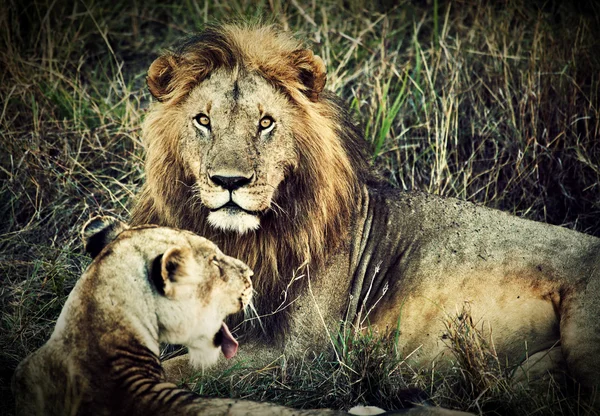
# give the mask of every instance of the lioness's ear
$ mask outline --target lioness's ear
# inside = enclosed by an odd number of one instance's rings
[[[299,71],[299,80],[305,86],[304,93],[310,100],[314,102],[318,101],[319,97],[325,86],[327,77],[326,71],[326,67],[323,61],[319,56],[314,54],[311,50],[305,49],[300,49],[295,51],[291,54],[292,64]]]
[[[162,102],[167,94],[171,92],[172,89],[170,83],[173,77],[173,72],[176,65],[176,58],[171,55],[163,55],[156,59],[151,65],[148,71],[147,78],[147,85],[150,92],[157,100]]]
[[[93,259],[101,252],[103,248],[111,242],[123,231],[129,228],[129,226],[115,218],[107,216],[96,216],[86,222],[82,229],[82,236],[85,251],[90,254]]]
[[[173,298],[183,294],[183,291],[178,289],[190,283],[191,266],[193,259],[192,251],[188,248],[172,247],[163,254],[157,257],[154,262],[152,274],[152,278],[158,290],[168,298]]]

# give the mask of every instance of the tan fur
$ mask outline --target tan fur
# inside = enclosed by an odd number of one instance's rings
[[[209,236],[227,252],[247,262],[256,271],[257,307],[266,327],[268,347],[256,338],[247,355],[260,363],[281,350],[294,355],[309,349],[324,350],[344,318],[360,328],[369,325],[384,334],[398,332],[398,350],[420,366],[447,365],[452,358],[444,342],[444,319],[469,304],[476,323],[493,335],[501,360],[514,369],[529,355],[560,347],[569,370],[589,388],[599,385],[600,358],[600,240],[591,236],[521,219],[473,204],[416,193],[404,193],[389,189],[370,174],[362,135],[335,96],[323,89],[325,78],[323,62],[288,35],[269,27],[226,27],[210,29],[157,59],[150,69],[147,84],[157,100],[148,115],[143,131],[147,147],[147,181],[133,212],[133,223],[154,222],[184,228]],[[259,228],[240,226],[241,232],[224,229],[246,214],[220,207],[225,200],[253,192],[263,202],[250,206]],[[216,171],[253,179],[229,193],[210,175]],[[268,137],[256,132],[264,110],[275,119],[277,129]],[[193,127],[196,114],[206,114],[211,120],[211,131]],[[212,209],[223,213],[224,222],[209,223]],[[273,337],[279,337],[279,350],[273,349]]]
[[[286,33],[277,32],[268,26],[252,30],[231,26],[218,30],[214,29],[186,42],[183,46],[158,58],[152,65],[148,74],[149,89],[161,101],[151,108],[144,125],[144,136],[148,147],[147,182],[132,216],[132,223],[161,223],[194,231],[201,235],[217,238],[220,246],[232,256],[241,256],[261,278],[257,282],[257,292],[261,294],[280,293],[288,286],[278,276],[291,276],[304,262],[322,266],[328,250],[338,245],[347,225],[346,221],[359,203],[355,197],[361,185],[358,176],[367,170],[361,153],[349,158],[341,134],[358,134],[331,123],[338,114],[338,107],[330,102],[314,102],[322,92],[325,80],[325,68],[321,60]],[[273,149],[266,149],[257,163],[265,169],[264,175],[286,174],[288,178],[284,183],[266,184],[278,192],[276,205],[261,218],[261,232],[241,235],[230,233],[215,235],[214,229],[206,221],[207,211],[197,192],[197,183],[206,183],[205,166],[200,166],[203,159],[198,153],[210,151],[208,147],[198,150],[185,145],[191,132],[181,130],[183,125],[188,125],[197,105],[206,101],[199,91],[191,90],[211,72],[210,82],[229,85],[231,79],[246,79],[248,84],[262,82],[257,88],[259,94],[271,93],[266,88],[277,87],[271,92],[279,113],[290,123],[285,134],[294,136],[294,148],[278,137],[273,140],[276,144]],[[257,120],[240,113],[237,120],[217,138],[221,147],[232,152],[244,147],[248,132],[243,131],[234,139],[234,126],[256,124]],[[279,161],[273,160],[273,152],[279,152],[285,150]],[[265,309],[275,308],[278,299],[274,298]],[[172,71],[166,76],[164,67]],[[259,186],[252,184],[250,190]]]
[[[275,416],[298,414],[337,414],[332,411],[297,411],[273,405],[226,399],[203,399],[166,381],[158,357],[160,340],[189,346],[191,360],[199,367],[211,364],[217,359],[221,347],[215,345],[215,337],[226,315],[236,312],[248,304],[252,295],[251,270],[240,261],[226,256],[212,243],[189,232],[153,226],[129,227],[112,218],[96,217],[89,222],[83,232],[86,250],[96,257],[69,296],[50,339],[43,347],[26,358],[17,368],[13,383],[18,415],[214,415],[232,415],[263,414]]]

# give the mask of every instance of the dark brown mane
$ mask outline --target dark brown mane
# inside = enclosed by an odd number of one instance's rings
[[[254,280],[257,293],[255,302],[259,315],[269,314],[281,304],[286,288],[288,302],[306,285],[306,279],[300,279],[288,286],[300,266],[310,263],[312,279],[318,278],[317,270],[323,265],[331,251],[340,245],[352,221],[362,188],[370,173],[365,151],[366,144],[359,129],[334,94],[322,90],[326,76],[322,62],[287,33],[278,31],[271,26],[252,28],[233,26],[211,28],[187,40],[155,61],[149,70],[148,85],[151,92],[160,101],[151,108],[144,125],[144,136],[147,146],[147,181],[133,211],[132,224],[155,223],[191,230],[212,240],[227,254],[244,260],[255,271]],[[187,172],[177,153],[179,124],[178,103],[185,99],[191,89],[218,68],[256,72],[286,94],[298,110],[294,131],[300,160],[299,167],[280,184],[274,201],[282,210],[271,210],[262,216],[260,229],[243,235],[213,229],[206,221],[208,210],[200,205],[193,190],[194,180]],[[284,332],[286,312],[262,321],[274,332]]]

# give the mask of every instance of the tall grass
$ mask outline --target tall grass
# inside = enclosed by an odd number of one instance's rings
[[[559,1],[447,2],[337,1],[222,1],[146,2],[119,0],[42,0],[30,3],[7,0],[0,10],[0,231],[0,388],[6,399],[0,401],[0,414],[10,413],[9,379],[18,361],[45,342],[69,290],[89,260],[82,254],[78,235],[81,225],[93,213],[99,212],[127,219],[132,198],[143,181],[143,150],[138,130],[150,97],[144,87],[145,71],[158,52],[179,38],[201,29],[206,23],[236,17],[274,22],[306,39],[325,60],[329,69],[328,87],[343,96],[367,131],[366,139],[374,145],[373,163],[397,187],[465,198],[530,218],[600,235],[600,101],[600,9],[593,1],[568,4]],[[492,382],[480,379],[459,360],[452,374],[422,374],[391,354],[386,344],[369,335],[345,340],[337,361],[309,356],[302,362],[284,362],[264,372],[245,370],[202,383],[203,392],[273,400],[292,405],[323,405],[346,408],[349,403],[367,402],[395,408],[425,393],[433,403],[495,414],[586,414],[577,396],[550,385],[542,395],[532,396],[506,385],[505,375],[497,372],[485,343],[475,344],[484,354]]]

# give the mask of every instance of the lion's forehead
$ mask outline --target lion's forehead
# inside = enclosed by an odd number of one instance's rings
[[[210,262],[216,260],[225,264],[236,270],[243,269],[247,267],[242,261],[224,254],[215,243],[206,238],[185,230],[181,230],[163,227],[142,227],[129,230],[122,233],[116,241],[123,245],[118,249],[136,252],[131,248],[134,246],[136,250],[145,256],[157,255],[172,247],[186,247],[191,249],[197,261],[206,262]]]
[[[286,110],[289,104],[283,95],[258,74],[220,69],[214,72],[211,77],[196,86],[191,92],[187,101],[187,105],[191,113],[206,111],[211,118],[212,128],[226,127],[227,128],[240,126],[244,121],[248,121],[254,127],[263,113],[268,112],[272,116],[274,112],[279,116],[286,114]],[[234,123],[230,123],[233,119]]]
[[[120,234],[115,242],[120,246],[119,249],[126,250],[130,250],[134,246],[138,252],[147,252],[144,254],[152,254],[156,252],[161,252],[171,247],[187,247],[193,250],[195,254],[202,257],[211,258],[215,255],[223,255],[218,248],[212,241],[188,231],[163,227],[147,226],[133,228],[125,231]]]

